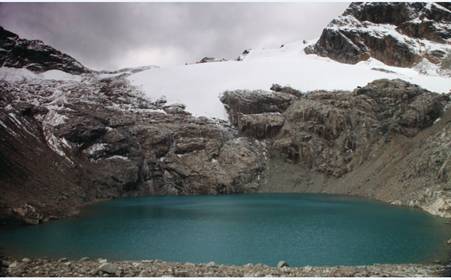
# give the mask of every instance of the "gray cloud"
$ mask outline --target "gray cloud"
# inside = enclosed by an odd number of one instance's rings
[[[287,42],[318,37],[326,24],[334,17],[342,13],[349,3],[0,3],[0,25],[26,38],[42,40],[48,44],[69,54],[88,66],[97,69],[112,69],[121,67],[154,64],[159,65],[181,64],[194,61],[204,56],[235,58],[246,48],[274,47]]]

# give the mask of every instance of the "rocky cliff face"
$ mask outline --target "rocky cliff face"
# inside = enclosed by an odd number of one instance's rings
[[[342,16],[335,18],[323,31],[318,41],[313,45],[306,48],[306,52],[329,57],[340,62],[354,64],[360,61],[366,60],[371,57],[381,61],[388,65],[404,67],[412,67],[416,65],[433,64],[440,65],[447,57],[451,51],[450,43],[451,33],[451,13],[449,3],[402,3],[371,2],[367,3],[352,3],[345,11]],[[443,62],[442,73],[449,74],[449,69]]]
[[[266,140],[270,155],[266,178],[259,191],[319,192],[351,194],[375,198],[394,203],[421,207],[435,214],[451,217],[451,201],[450,182],[447,175],[451,171],[449,138],[450,132],[450,113],[442,114],[450,100],[449,96],[436,94],[400,80],[379,80],[350,92],[334,92],[318,91],[295,95],[291,93],[249,92],[241,91],[225,93],[222,99],[228,109],[232,121],[242,134]],[[255,104],[253,112],[247,109],[247,104]],[[282,100],[288,102],[280,106]]]
[[[87,77],[81,82],[64,82],[52,81],[36,84],[28,82],[4,83],[0,85],[4,94],[1,99],[0,127],[2,175],[0,179],[4,195],[0,198],[4,216],[22,219],[30,223],[37,223],[50,217],[68,213],[83,204],[102,199],[131,195],[208,194],[242,193],[256,190],[260,175],[264,169],[264,145],[248,137],[237,137],[236,132],[226,124],[203,118],[197,118],[184,111],[182,105],[167,105],[164,101],[150,102],[144,98],[122,78],[99,80],[93,77]]]
[[[0,67],[4,67],[25,68],[35,72],[42,72],[50,70],[61,70],[73,74],[87,73],[91,71],[70,56],[59,51],[49,46],[38,40],[30,40],[19,38],[19,36],[5,29],[0,26]]]

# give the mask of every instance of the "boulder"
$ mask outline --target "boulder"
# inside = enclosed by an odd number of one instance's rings
[[[98,269],[99,272],[102,272],[110,274],[115,274],[118,270],[118,266],[116,264],[110,263],[106,262],[108,263],[104,263],[99,266]]]
[[[221,62],[228,61],[225,58],[219,59],[220,58],[210,57],[205,57],[203,58],[197,62],[195,63],[204,63],[217,62]]]
[[[270,88],[270,90],[277,92],[282,92],[294,95],[295,96],[300,96],[304,94],[300,91],[293,88],[289,86],[282,86],[278,84],[273,84]]]
[[[30,224],[39,224],[43,219],[43,215],[37,211],[35,207],[27,203],[20,207],[14,208],[13,207],[12,211],[15,215],[25,223]]]
[[[288,263],[285,261],[282,260],[277,263],[277,268],[281,269],[279,268],[289,267]]]
[[[171,104],[163,107],[164,111],[165,111],[170,114],[190,114],[190,113],[185,111],[186,106],[183,104]]]

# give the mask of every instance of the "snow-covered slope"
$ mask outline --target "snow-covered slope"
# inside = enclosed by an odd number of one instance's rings
[[[60,70],[50,70],[40,73],[36,73],[25,68],[0,67],[0,81],[6,81],[11,82],[27,80],[49,80],[72,81],[80,81],[82,78],[82,76],[68,73]]]
[[[230,61],[178,66],[146,70],[129,76],[131,83],[141,88],[150,98],[155,99],[165,96],[169,103],[184,103],[189,111],[195,115],[227,119],[227,115],[219,97],[225,90],[244,89],[259,89],[268,90],[273,83],[290,86],[303,91],[307,91],[320,89],[327,90],[351,90],[358,86],[362,86],[373,80],[383,78],[394,79],[399,78],[421,86],[432,91],[447,93],[451,88],[451,82],[450,78],[420,74],[413,69],[388,66],[379,61],[372,59],[352,65],[340,63],[333,60],[315,55],[306,55],[303,50],[309,43],[295,42],[276,49],[251,50],[241,61]]]

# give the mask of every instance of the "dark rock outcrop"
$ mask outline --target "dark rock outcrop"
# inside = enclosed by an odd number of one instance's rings
[[[240,132],[244,135],[254,137],[258,139],[262,139],[273,136],[277,135],[279,131],[282,127],[285,119],[281,113],[276,112],[274,113],[246,114],[239,115],[238,119],[237,126]]]
[[[30,40],[19,38],[19,36],[14,33],[4,29],[0,25],[0,66],[4,67],[25,68],[35,72],[42,72],[50,70],[61,70],[73,74],[89,73],[91,71],[70,56],[59,51],[49,46],[38,40]]]
[[[242,114],[278,113],[285,111],[291,104],[295,98],[293,95],[280,92],[267,92],[258,90],[250,92],[243,90],[238,90],[236,91],[228,91],[223,94],[220,99],[224,105],[229,115],[230,120],[233,125],[238,125],[238,123]]]
[[[213,57],[203,57],[203,58],[196,62],[197,63],[202,63],[219,62],[223,62],[228,60],[224,58],[221,59]]]
[[[274,137],[272,151],[278,151],[293,161],[300,162],[319,172],[339,177],[351,170],[356,163],[366,160],[371,146],[381,140],[387,141],[395,133],[404,135],[409,137],[414,136],[422,129],[431,125],[442,113],[444,107],[448,101],[449,97],[429,92],[419,87],[400,80],[377,80],[364,87],[356,89],[353,93],[347,92],[330,92],[322,91],[312,92],[306,95],[291,99],[291,105],[287,107],[280,106],[279,99],[274,99],[275,93],[255,92],[226,92],[222,101],[227,105],[232,121],[244,135],[256,137],[260,139]],[[251,106],[260,113],[258,115],[248,108],[249,100],[253,100],[261,107]],[[272,113],[275,107],[279,113]]]
[[[270,90],[277,92],[281,92],[291,94],[297,96],[304,94],[300,91],[293,88],[289,86],[282,86],[278,84],[273,84],[270,88]]]
[[[371,2],[367,3],[352,3],[345,11],[342,16],[335,18],[323,31],[319,40],[313,45],[306,48],[306,53],[313,53],[331,58],[340,62],[353,64],[372,57],[381,61],[388,65],[404,67],[412,67],[424,59],[434,64],[440,64],[450,50],[449,43],[451,36],[451,12],[447,3],[388,3]]]

